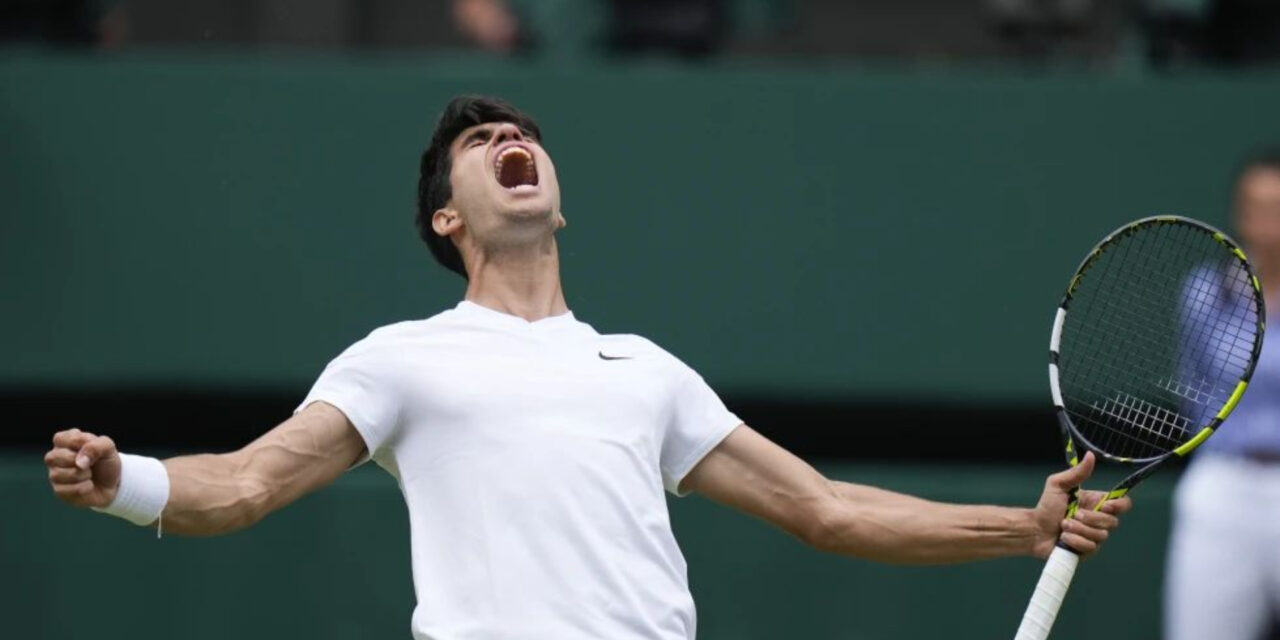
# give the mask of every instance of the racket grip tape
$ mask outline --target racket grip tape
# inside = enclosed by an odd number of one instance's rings
[[[1049,634],[1078,565],[1079,557],[1076,553],[1061,546],[1056,546],[1047,561],[1018,629],[1015,640],[1047,640]]]

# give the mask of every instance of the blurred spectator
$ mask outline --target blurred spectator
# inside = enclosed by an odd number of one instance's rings
[[[998,34],[1011,48],[1011,53],[1023,58],[1042,58],[1061,53],[1070,48],[1074,41],[1085,39],[1097,28],[1101,13],[1097,0],[987,0],[986,4],[992,16]]]
[[[520,42],[520,24],[516,15],[504,0],[454,0],[454,14],[456,22],[461,31],[485,49],[504,53],[513,51]]]
[[[724,0],[611,0],[612,9],[609,42],[610,49],[619,53],[665,52],[691,56],[707,55],[716,52],[722,46],[728,31],[727,11]]]
[[[1165,640],[1260,640],[1274,636],[1280,616],[1280,339],[1264,340],[1262,353],[1247,393],[1220,432],[1202,446],[1182,478],[1175,496],[1175,520],[1169,551],[1165,593]],[[1262,283],[1267,309],[1280,310],[1280,147],[1246,161],[1234,184],[1234,225]],[[1198,306],[1203,317],[1191,321],[1212,321],[1216,314],[1230,313],[1239,302],[1227,291]],[[1272,310],[1266,323],[1273,326],[1280,313]]]
[[[454,15],[457,26],[468,38],[487,50],[503,53],[535,48],[543,52],[565,49],[604,48],[617,54],[669,53],[687,56],[699,56],[714,53],[722,47],[728,32],[726,0],[571,0],[559,2],[535,2],[527,0],[454,0]],[[603,13],[603,20],[592,19],[597,12]],[[574,42],[564,42],[566,35]],[[566,24],[577,28],[564,29]]]

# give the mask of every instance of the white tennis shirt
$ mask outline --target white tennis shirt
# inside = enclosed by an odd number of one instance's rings
[[[416,640],[528,639],[535,640],[687,640],[695,637],[695,612],[687,581],[686,564],[671,531],[663,488],[675,493],[682,478],[741,422],[693,370],[643,337],[599,334],[569,313],[532,322],[466,302],[426,320],[397,323],[376,330],[331,361],[299,408],[320,400],[341,409],[362,436],[373,460],[397,478],[408,507],[416,604],[411,626]]]

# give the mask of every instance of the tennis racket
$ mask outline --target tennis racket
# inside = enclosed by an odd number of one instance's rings
[[[1049,352],[1050,387],[1069,465],[1078,464],[1080,450],[1091,450],[1101,459],[1135,469],[1094,507],[1123,496],[1168,460],[1184,457],[1210,437],[1236,406],[1248,385],[1262,346],[1265,316],[1261,287],[1242,249],[1223,233],[1201,222],[1172,215],[1137,220],[1109,234],[1088,254],[1071,279],[1054,319]],[[1046,563],[1016,635],[1016,640],[1046,640],[1075,572],[1079,555],[1060,540]],[[1069,497],[1068,517],[1074,516],[1079,504],[1076,490]]]

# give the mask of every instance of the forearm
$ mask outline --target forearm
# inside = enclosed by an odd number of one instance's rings
[[[119,453],[112,438],[72,429],[59,432],[53,438],[53,448],[44,455],[50,482],[57,497],[75,506],[92,508],[139,525],[160,526],[166,532],[196,536],[216,535],[244,528],[307,493],[329,484],[361,457],[365,449],[364,440],[339,409],[318,400],[245,447],[233,453],[184,456],[161,461],[152,458]]]
[[[254,524],[269,514],[308,493],[331,483],[364,453],[363,441],[341,412],[324,403],[318,401],[283,424],[239,451],[220,455],[196,455],[167,459],[164,463],[170,478],[170,497],[162,516],[164,531],[193,536],[214,535],[231,532]]]
[[[229,454],[205,454],[177,457],[163,460],[170,482],[169,498],[162,515],[162,526],[165,533],[195,536],[209,536],[227,533],[247,527],[257,522],[270,511],[270,492],[268,485],[246,470],[246,456],[238,452]]]
[[[832,481],[834,498],[826,507],[820,534],[813,544],[827,551],[883,562],[907,564],[943,564],[1007,556],[1032,554],[1039,532],[1031,510],[993,506],[944,504],[867,486]]]

